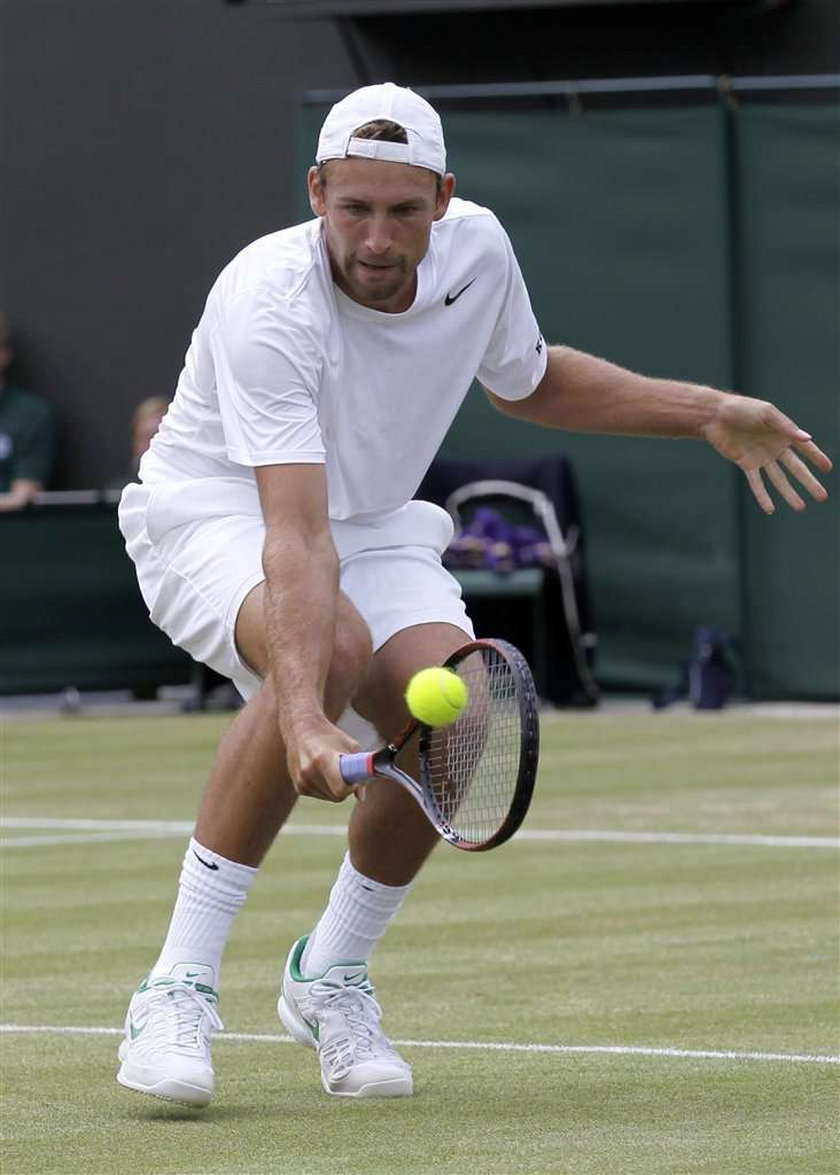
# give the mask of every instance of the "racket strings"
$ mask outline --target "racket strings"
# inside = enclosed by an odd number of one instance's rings
[[[517,785],[521,750],[521,718],[518,680],[506,659],[493,648],[481,648],[455,667],[469,689],[469,705],[455,724],[432,732],[427,755],[430,789],[441,820],[467,841],[479,843],[494,835],[507,817]]]

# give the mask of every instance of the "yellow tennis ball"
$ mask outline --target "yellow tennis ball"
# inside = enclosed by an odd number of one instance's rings
[[[454,671],[441,667],[430,667],[417,672],[409,682],[405,696],[409,710],[413,717],[426,725],[434,727],[446,726],[456,721],[468,702],[469,692],[465,683]]]

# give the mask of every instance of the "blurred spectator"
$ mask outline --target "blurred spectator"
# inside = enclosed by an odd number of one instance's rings
[[[27,505],[37,493],[46,488],[53,471],[56,443],[55,421],[51,407],[41,396],[8,383],[6,378],[13,359],[12,331],[9,317],[0,310],[0,513],[17,510]]]
[[[133,413],[131,425],[131,466],[109,483],[109,489],[120,490],[129,482],[137,480],[140,461],[157,431],[170,403],[169,398],[162,396],[152,396],[140,402]]]

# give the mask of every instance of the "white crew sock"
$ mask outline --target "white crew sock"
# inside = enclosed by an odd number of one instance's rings
[[[178,963],[212,968],[212,977],[203,972],[202,980],[218,987],[222,956],[234,917],[244,903],[258,870],[229,860],[203,846],[191,838],[185,854],[179,881],[179,890],[166,939],[159,957],[152,971],[153,975],[169,974]]]
[[[345,856],[330,895],[328,904],[310,937],[301,959],[301,972],[308,976],[319,976],[335,963],[366,962],[372,950],[391,922],[411,888],[411,884],[398,887],[388,886],[365,877],[354,868],[348,852]]]

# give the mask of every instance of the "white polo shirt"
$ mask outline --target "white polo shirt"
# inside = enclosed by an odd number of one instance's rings
[[[268,235],[249,245],[224,269],[212,289],[189,348],[173,402],[139,469],[143,483],[188,482],[198,479],[254,479],[254,466],[289,463],[325,463],[331,519],[362,522],[399,509],[413,497],[475,377],[502,399],[527,398],[545,373],[546,351],[509,238],[490,210],[453,198],[445,217],[433,225],[429,250],[419,266],[416,298],[409,309],[395,315],[360,306],[341,292],[333,282],[319,219]]]

